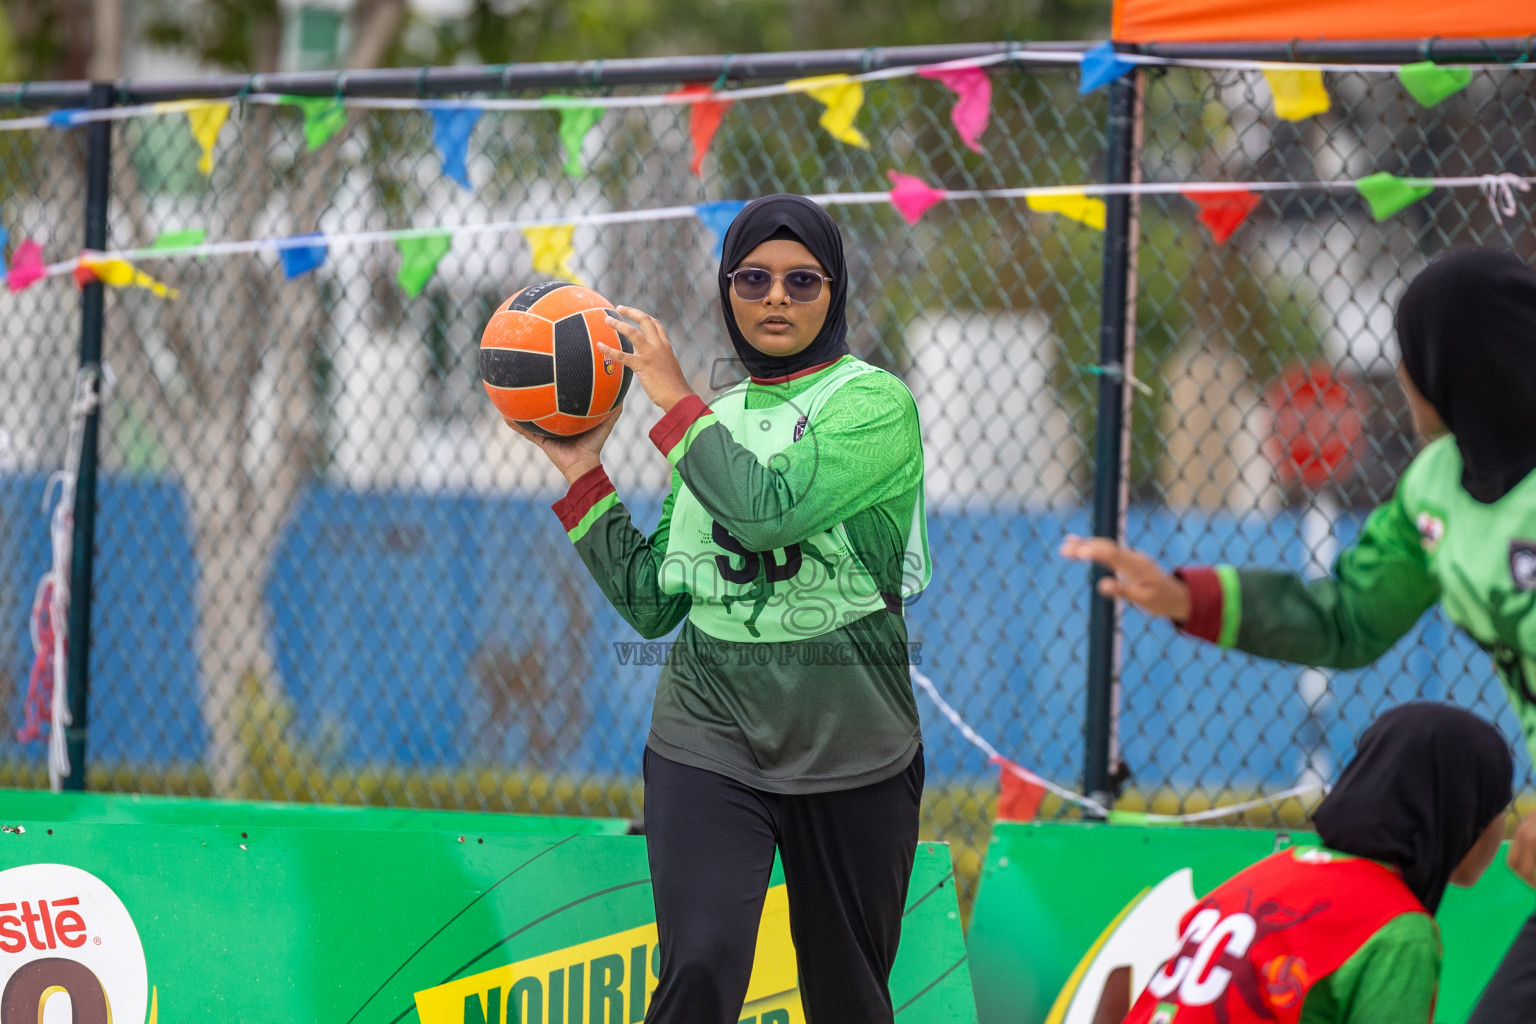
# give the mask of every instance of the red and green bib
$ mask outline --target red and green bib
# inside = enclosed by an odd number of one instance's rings
[[[1178,952],[1156,972],[1126,1018],[1124,1024],[1296,1024],[1311,986],[1343,966],[1381,927],[1402,914],[1427,912],[1396,871],[1379,863],[1313,847],[1278,852],[1239,873],[1212,891],[1183,917]]]

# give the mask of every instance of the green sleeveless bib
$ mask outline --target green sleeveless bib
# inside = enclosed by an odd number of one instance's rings
[[[1532,474],[1497,502],[1486,505],[1475,500],[1460,485],[1462,462],[1452,436],[1433,441],[1407,470],[1400,484],[1400,501],[1418,531],[1429,571],[1441,585],[1442,603],[1448,616],[1491,655],[1536,759],[1536,474]]]
[[[918,489],[904,557],[901,594],[881,594],[871,573],[861,563],[842,524],[776,551],[751,552],[711,517],[685,483],[680,483],[674,501],[667,552],[659,569],[660,588],[667,594],[688,593],[692,598],[689,620],[703,633],[720,640],[747,643],[799,641],[826,634],[882,608],[899,610],[901,602],[923,590],[931,577],[922,486]],[[863,374],[886,372],[848,357],[822,372],[816,384],[767,408],[746,409],[749,381],[743,381],[711,400],[710,409],[736,442],[749,450],[764,465],[792,443],[814,444],[814,426],[827,401],[847,382]],[[772,394],[779,389],[757,385],[754,392]]]

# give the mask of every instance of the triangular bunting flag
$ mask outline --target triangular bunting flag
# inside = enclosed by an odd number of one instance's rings
[[[1263,72],[1271,90],[1276,115],[1286,120],[1299,121],[1330,110],[1330,100],[1323,82],[1322,72],[1318,70],[1267,69]]]
[[[853,122],[862,106],[864,99],[863,85],[846,74],[833,74],[789,81],[786,85],[791,91],[804,91],[826,107],[817,123],[834,138],[846,144],[868,149],[869,145],[865,137],[853,126]]]
[[[185,229],[161,232],[150,245],[150,249],[158,251],[171,251],[190,248],[202,244],[206,237],[206,230],[202,228]]]
[[[1427,179],[1399,178],[1389,173],[1380,172],[1360,179],[1356,183],[1356,189],[1369,205],[1374,219],[1378,221],[1385,220],[1433,192],[1435,186]]]
[[[474,128],[482,113],[481,108],[433,108],[431,112],[434,128],[434,144],[440,153],[443,174],[461,185],[465,189],[472,189],[467,172],[467,147]]]
[[[316,97],[282,96],[279,101],[284,104],[298,106],[303,114],[303,129],[307,151],[317,150],[346,126],[346,108],[341,97]]]
[[[691,172],[697,177],[702,177],[702,163],[726,112],[733,105],[731,100],[703,99],[689,103],[689,131],[692,147]],[[691,83],[675,91],[672,95],[707,95],[713,91],[712,86],[706,83]]]
[[[179,291],[139,270],[126,260],[115,258],[104,258],[88,255],[82,255],[76,271],[76,280],[84,285],[93,279],[113,288],[137,287],[148,290],[161,298],[174,299],[179,297]]]
[[[46,275],[46,271],[40,247],[32,239],[23,239],[14,252],[6,278],[7,286],[11,292],[20,292]]]
[[[203,175],[208,176],[212,174],[214,162],[213,157],[215,143],[220,130],[229,116],[231,105],[225,102],[197,106],[186,111],[191,133],[201,150],[201,155],[197,167]]]
[[[1196,219],[1209,230],[1216,244],[1224,244],[1259,203],[1260,197],[1255,193],[1241,189],[1217,191],[1186,191],[1182,194],[1197,206],[1199,212]]]
[[[0,226],[0,277],[8,276],[9,270],[8,266],[5,260],[5,255],[4,251],[9,241],[8,231],[4,228]]]
[[[403,259],[397,278],[407,295],[415,298],[434,274],[439,263],[451,248],[452,234],[447,231],[437,231],[429,233],[397,239],[396,244]]]
[[[575,274],[571,264],[574,257],[573,237],[575,225],[559,225],[523,228],[522,232],[530,245],[533,269],[537,273],[575,283],[581,283]]]
[[[886,173],[893,184],[890,194],[892,204],[909,224],[915,225],[927,210],[944,199],[946,195],[945,191],[930,186],[917,177],[891,170]]]
[[[279,257],[286,279],[291,280],[308,273],[323,265],[327,258],[328,248],[323,242],[324,236],[319,233],[306,233],[289,237],[289,242],[312,241],[319,244],[298,245],[290,244],[279,248]]]
[[[75,116],[86,112],[84,108],[69,108],[56,110],[49,112],[46,118],[50,126],[66,128],[75,125]]]
[[[1106,229],[1107,210],[1104,201],[1081,193],[1025,196],[1028,208],[1037,212],[1056,213],[1101,231]]]
[[[1443,66],[1428,61],[1401,66],[1398,71],[1399,78],[1406,91],[1419,103],[1426,107],[1433,107],[1468,86],[1472,78],[1472,69],[1465,67]]]
[[[602,117],[604,108],[586,105],[578,97],[562,96],[546,96],[543,101],[560,109],[560,124],[558,132],[566,157],[563,167],[566,174],[574,178],[585,177],[586,170],[582,155],[583,143],[588,133]]]
[[[1080,94],[1085,95],[1125,75],[1135,68],[1135,64],[1120,57],[1112,42],[1104,42],[1085,51],[1080,66]]]
[[[1035,819],[1044,796],[1048,792],[1039,777],[1008,760],[1000,756],[994,756],[989,761],[999,767],[999,795],[996,816],[998,821],[1029,822]]]
[[[958,98],[951,111],[951,121],[963,143],[974,152],[982,152],[978,139],[991,117],[992,85],[989,74],[981,67],[964,68],[927,68],[919,71],[920,76],[936,80],[957,94]]]
[[[723,249],[723,240],[727,229],[747,202],[737,200],[724,200],[697,204],[694,208],[700,221],[713,235],[712,256],[717,259],[721,257]]]

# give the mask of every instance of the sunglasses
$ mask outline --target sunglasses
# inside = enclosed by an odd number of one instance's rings
[[[740,268],[726,275],[731,281],[735,295],[745,301],[760,301],[770,293],[774,280],[782,280],[785,293],[792,302],[809,303],[816,301],[821,295],[824,283],[833,279],[829,276],[810,270],[793,270],[783,274],[773,274],[760,268]]]

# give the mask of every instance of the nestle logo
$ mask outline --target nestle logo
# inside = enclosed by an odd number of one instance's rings
[[[14,902],[0,903],[0,951],[8,953],[20,953],[29,946],[40,951],[56,949],[60,945],[73,949],[82,947],[86,940],[86,925],[78,912],[71,908],[79,906],[79,897],[68,897],[50,902],[46,900],[37,901],[35,910],[32,901],[22,901],[19,905]]]

